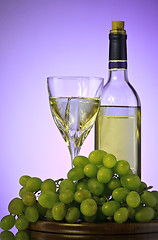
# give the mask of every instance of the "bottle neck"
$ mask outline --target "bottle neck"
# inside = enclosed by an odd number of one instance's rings
[[[127,35],[125,34],[111,34],[110,32],[109,37],[110,42],[109,49],[109,71],[126,71],[127,69],[127,52],[126,43]]]
[[[124,81],[124,79],[127,83],[128,82],[128,78],[127,69],[121,69],[117,70],[110,70],[109,73],[109,78],[108,82],[111,81],[113,82],[118,81],[116,82],[120,81]]]

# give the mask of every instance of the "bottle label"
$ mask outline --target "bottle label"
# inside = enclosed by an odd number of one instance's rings
[[[109,63],[109,69],[110,71],[115,70],[127,70],[127,60],[110,60]]]

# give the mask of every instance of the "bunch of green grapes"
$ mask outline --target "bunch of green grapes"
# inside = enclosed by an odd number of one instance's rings
[[[22,187],[19,192],[19,197],[16,197],[9,202],[8,208],[9,214],[5,216],[1,219],[0,226],[4,231],[8,231],[9,230],[15,225],[16,228],[21,231],[27,229],[29,225],[30,222],[35,222],[39,220],[41,216],[41,212],[43,211],[43,216],[45,215],[45,211],[38,203],[36,194],[41,188],[42,182],[40,178],[27,176],[26,174],[19,179],[19,182]],[[4,233],[2,234],[6,234],[8,233]]]
[[[52,221],[57,221],[70,223],[74,223],[79,221],[94,222],[114,222],[118,223],[131,222],[148,222],[154,219],[158,218],[158,191],[151,191],[151,187],[147,187],[147,184],[141,181],[139,177],[133,173],[128,162],[124,160],[117,160],[114,155],[101,150],[95,150],[90,153],[88,157],[82,156],[75,157],[73,161],[73,167],[67,174],[67,178],[55,181],[51,179],[42,180],[36,177],[22,176],[19,181],[22,187],[19,192],[19,197],[13,199],[8,205],[9,214],[1,219],[0,227],[5,231],[8,231],[15,225],[18,230],[23,230],[27,229],[30,223],[34,223],[39,220]]]

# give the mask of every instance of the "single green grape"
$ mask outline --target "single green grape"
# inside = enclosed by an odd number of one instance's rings
[[[121,160],[117,161],[117,162],[114,168],[115,173],[119,175],[120,176],[127,175],[129,171],[130,167],[129,163],[125,160]]]
[[[100,197],[101,196],[92,195],[92,197],[96,202],[96,203],[100,205],[102,202],[101,198],[104,198],[104,196]],[[105,199],[105,201],[106,201],[106,200]]]
[[[73,159],[73,165],[76,167],[80,167],[85,168],[83,167],[89,163],[89,159],[88,158],[84,156],[79,155],[77,156]]]
[[[136,221],[141,222],[150,222],[154,217],[154,212],[153,208],[149,207],[141,207],[140,209],[136,211],[135,217]]]
[[[73,180],[71,181],[82,180],[80,179],[84,178],[85,174],[84,176],[83,168],[79,167],[75,167],[71,169],[70,169],[67,175],[68,179]]]
[[[112,193],[113,190],[109,189],[108,187],[108,183],[104,184],[104,195],[102,196],[104,196],[108,199],[111,197]]]
[[[126,175],[133,175],[134,174],[131,168],[130,167],[128,174]]]
[[[143,193],[142,192],[147,189],[147,184],[145,182],[141,181],[141,183],[137,190],[135,190],[139,193]]]
[[[105,222],[107,219],[107,217],[103,214],[102,207],[103,206],[99,205],[97,210],[96,217],[96,222]]]
[[[24,187],[26,184],[27,180],[31,178],[31,177],[27,175],[24,175],[20,177],[19,181],[20,185]]]
[[[62,180],[59,186],[59,193],[60,193],[64,190],[72,190],[70,191],[75,192],[75,185],[73,181],[69,179],[66,179]]]
[[[3,240],[15,240],[14,234],[10,231],[4,230],[6,231],[2,231],[0,234],[0,239]]]
[[[34,193],[32,192],[27,192],[22,195],[22,199],[23,203],[27,206],[31,206],[35,204],[36,202],[36,197]]]
[[[15,222],[15,227],[19,230],[26,230],[27,229],[29,225],[29,221],[27,219],[24,215],[20,215],[22,216],[19,216],[17,220]]]
[[[16,198],[12,199],[8,206],[8,211],[12,214],[16,215],[20,215],[23,211],[24,209],[24,205],[23,201],[19,198]]]
[[[141,197],[142,203],[149,207],[153,207],[152,208],[158,203],[158,201],[156,197],[152,192],[145,190],[141,195]]]
[[[28,192],[26,188],[27,187],[22,187],[19,191],[19,195],[22,199],[24,193]]]
[[[154,219],[158,219],[158,211],[155,211],[154,215]]]
[[[106,154],[103,159],[103,163],[105,167],[110,168],[116,167],[115,166],[117,162],[117,161],[116,157],[112,154]]]
[[[75,207],[79,208],[80,203],[78,203],[78,202],[74,200],[75,201],[70,202],[72,203],[66,204],[64,205],[66,205],[66,209],[70,208],[71,207]]]
[[[88,198],[91,198],[91,194],[89,190],[85,189],[81,189],[81,190],[76,191],[74,197],[75,201],[79,202],[80,203],[84,200]]]
[[[52,215],[52,209],[50,208],[51,209],[47,209],[45,216],[46,216],[46,220],[50,222],[53,222],[54,220],[53,216]]]
[[[27,190],[27,191],[32,192],[38,192],[36,191],[40,190],[42,182],[40,178],[34,177],[32,177],[28,179],[25,186]]]
[[[66,215],[66,207],[64,203],[60,202],[56,202],[53,207],[52,210],[52,214],[53,218],[57,221],[59,221],[63,220],[63,219]]]
[[[91,216],[95,215],[97,211],[97,204],[95,200],[90,198],[88,199],[83,200],[80,206],[80,210],[83,215],[86,216],[90,217]]]
[[[104,157],[107,153],[105,151],[101,150],[95,150],[90,153],[88,158],[89,158],[90,163],[97,165],[102,165],[103,163],[103,159]]]
[[[41,192],[47,191],[51,191],[56,192],[56,185],[54,180],[50,179],[47,179],[43,181],[41,185]]]
[[[59,198],[59,200],[64,203],[67,204],[71,203],[74,199],[74,193],[70,190],[66,189],[68,190],[64,190],[60,193]]]
[[[158,202],[154,207],[157,212],[158,212]]]
[[[102,211],[104,215],[109,216],[113,216],[116,211],[117,210],[121,207],[120,203],[114,200],[112,200],[105,202],[102,206]]]
[[[39,218],[39,214],[38,209],[34,206],[31,206],[27,207],[25,212],[25,216],[29,222],[33,222],[34,223],[35,221],[36,223]]]
[[[125,188],[121,187],[114,189],[112,193],[112,196],[114,200],[120,202],[124,202],[125,201],[127,196],[129,192],[130,191]]]
[[[68,223],[75,223],[80,217],[80,212],[78,208],[76,207],[71,207],[67,209],[67,214],[66,212],[65,218]]]
[[[133,208],[128,206],[129,218],[130,220],[134,220],[135,214],[135,209]]]
[[[132,191],[130,192],[129,192],[126,198],[126,202],[129,207],[135,208],[139,206],[141,199],[140,200],[140,196],[136,191]]]
[[[90,178],[96,177],[97,175],[98,167],[95,165],[91,163],[87,163],[89,164],[85,165],[84,170],[83,170],[85,175]]]
[[[134,190],[135,191],[139,188],[141,184],[141,180],[140,180],[139,176],[132,174],[134,175],[126,175],[121,177],[121,185],[126,188],[130,190]]]
[[[38,211],[39,215],[39,219],[43,219],[44,215],[45,216],[47,209],[41,206],[38,201],[37,201],[35,205]]]
[[[136,212],[143,208],[144,206],[142,203],[136,208],[135,209]]]
[[[116,211],[114,214],[114,219],[116,223],[121,224],[127,221],[129,214],[129,212],[127,208],[123,207],[122,207],[117,210]]]
[[[97,214],[96,214],[92,216],[84,216],[84,221],[91,223],[95,222],[97,217]]]
[[[47,191],[42,193],[41,193],[38,199],[39,204],[43,207],[46,208],[51,208],[53,207],[55,203],[59,201],[58,195],[55,193],[51,191]]]
[[[79,190],[84,189],[88,189],[87,180],[88,179],[82,179],[82,180],[76,183],[76,191]]]
[[[30,238],[27,232],[23,231],[18,231],[15,236],[15,240],[30,240]]]
[[[112,178],[108,183],[108,188],[111,190],[113,190],[119,187],[121,187],[121,183],[119,179],[117,178]]]
[[[88,187],[88,190],[93,194],[97,196],[101,196],[99,195],[103,194],[104,190],[104,184],[99,182],[97,179],[98,178],[91,178],[87,180],[89,181],[87,183]]]
[[[158,191],[154,190],[150,192],[152,192],[152,194],[154,194],[157,199],[158,202]]]
[[[107,196],[106,195],[103,195],[104,196],[98,197],[99,198],[99,200],[97,199],[97,200],[95,199],[97,196],[93,196],[93,198],[96,200],[97,203],[99,203],[99,204],[103,204],[108,201],[107,200],[109,200],[109,197],[107,198]],[[94,197],[96,197],[94,198]]]
[[[12,227],[13,229],[13,227],[15,223],[15,217],[12,215],[7,215],[5,216],[1,219],[0,226],[3,230],[10,230]]]
[[[101,167],[100,167],[97,173],[97,178],[100,183],[107,183],[111,180],[113,175],[113,171],[111,169],[104,166],[103,166]]]

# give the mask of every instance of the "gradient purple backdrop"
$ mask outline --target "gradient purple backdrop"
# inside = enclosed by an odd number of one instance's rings
[[[124,20],[128,36],[128,52],[129,80],[140,95],[142,106],[142,179],[158,190],[157,171],[158,166],[157,159],[158,113],[157,109],[158,97],[158,76],[157,71],[158,57],[158,0],[136,0],[130,1],[124,0],[120,1],[114,0],[109,1],[103,0],[10,0],[0,0],[0,30],[1,34],[0,41],[0,104],[1,108],[0,129],[0,218],[7,213],[7,207],[10,200],[18,195],[20,187],[18,180],[21,175],[26,174],[44,179],[50,177],[54,179],[65,176],[71,165],[69,152],[65,143],[54,123],[49,108],[46,78],[51,75],[83,75],[104,77],[106,83],[108,75],[108,36],[112,20]],[[87,155],[94,147],[93,130],[84,143],[81,153]]]

